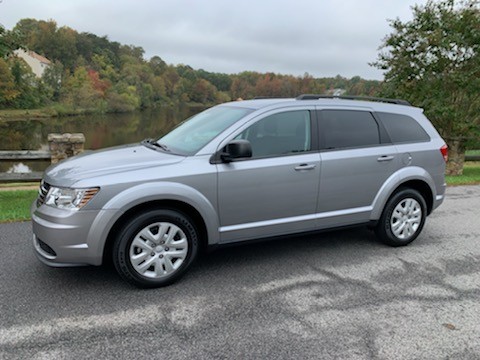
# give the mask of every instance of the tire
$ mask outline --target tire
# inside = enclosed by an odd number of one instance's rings
[[[114,243],[112,256],[114,265],[117,271],[122,278],[133,285],[144,288],[160,287],[169,285],[181,278],[196,259],[199,248],[199,236],[194,224],[185,214],[176,211],[165,209],[145,211],[128,221],[119,233]]]
[[[396,247],[407,245],[416,239],[421,232],[425,222],[427,210],[425,199],[418,191],[408,188],[401,188],[390,197],[386,204],[381,217],[375,229],[376,234],[380,241],[388,245]]]

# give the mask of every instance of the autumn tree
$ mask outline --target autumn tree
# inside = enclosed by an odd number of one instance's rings
[[[0,108],[5,107],[11,104],[15,98],[19,96],[20,92],[16,88],[14,78],[6,61],[4,61],[0,56]]]
[[[103,99],[104,95],[102,89],[96,88],[95,79],[96,81],[97,74],[92,75],[85,67],[78,67],[72,75],[66,78],[65,83],[62,89],[61,97],[63,102],[76,110],[84,110],[97,109],[103,107]]]
[[[24,109],[35,108],[45,104],[47,93],[43,83],[35,76],[31,69],[23,59],[16,57],[10,57],[7,62],[14,80],[15,88],[19,94],[11,103],[12,107]]]
[[[385,83],[382,95],[407,99],[414,105],[424,108],[427,116],[435,125],[449,146],[449,160],[446,173],[456,175],[462,174],[466,147],[469,141],[480,136],[480,9],[478,0],[467,0],[461,1],[451,0],[429,1],[423,6],[417,5],[413,6],[413,19],[404,23],[398,19],[389,22],[394,31],[384,39],[378,59],[373,65],[385,71]]]
[[[166,68],[164,73],[162,74],[162,78],[164,79],[166,94],[169,97],[173,97],[175,92],[175,89],[177,84],[180,79],[179,75],[173,66],[172,67],[171,65]]]
[[[202,103],[211,103],[215,102],[217,90],[215,86],[214,86],[208,81],[204,79],[197,79],[194,83],[191,90],[190,99],[195,102]]]
[[[111,82],[117,82],[119,79],[119,74],[117,70],[109,57],[105,55],[93,54],[91,58],[90,64],[91,68],[99,72],[100,76],[105,79],[107,79]]]
[[[153,56],[147,61],[144,57],[145,53],[143,48],[111,41],[107,37],[85,32],[80,33],[66,26],[58,27],[54,20],[21,19],[10,32],[0,26],[0,57],[3,61],[0,65],[0,106],[5,107],[28,107],[61,104],[58,108],[68,112],[98,111],[121,112],[153,107],[194,102],[209,105],[240,98],[249,99],[258,96],[294,97],[301,93],[323,93],[332,88],[341,88],[351,92],[369,94],[378,82],[368,82],[357,77],[350,80],[340,76],[333,78],[315,78],[308,74],[297,76],[247,71],[236,74],[215,73],[181,64],[177,65],[167,64],[160,56]],[[41,79],[35,78],[23,62],[13,59],[12,53],[19,46],[47,57],[52,62],[45,70]]]
[[[248,99],[259,95],[255,93],[255,89],[257,82],[261,78],[261,74],[254,72],[246,71],[241,73],[234,75],[231,87],[231,94],[233,99]]]

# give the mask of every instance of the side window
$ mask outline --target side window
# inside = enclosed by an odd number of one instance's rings
[[[380,140],[378,124],[370,112],[364,111],[340,110],[322,110],[320,119],[321,118],[319,130],[324,149],[334,149],[358,147],[371,146],[379,144]]]
[[[424,129],[420,125],[418,122],[409,116],[405,115],[379,112],[377,114],[385,127],[393,143],[420,142],[429,141],[430,138]]]
[[[298,153],[311,150],[310,112],[306,110],[292,111],[275,114],[262,119],[251,126],[235,138],[240,139],[246,139],[251,143],[252,149],[252,158],[276,156],[294,153]]]

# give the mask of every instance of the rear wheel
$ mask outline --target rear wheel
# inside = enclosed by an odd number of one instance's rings
[[[423,228],[426,217],[426,203],[422,195],[414,189],[405,188],[398,191],[388,200],[381,217],[375,229],[377,236],[382,242],[391,246],[403,246],[408,244],[417,238]]]
[[[176,211],[159,209],[145,212],[130,220],[119,234],[113,248],[113,261],[117,271],[123,279],[139,287],[159,287],[168,285],[176,281],[186,272],[197,256],[199,239],[194,223],[185,215]]]

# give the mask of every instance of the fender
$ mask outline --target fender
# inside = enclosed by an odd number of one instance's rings
[[[183,202],[195,208],[201,215],[206,225],[208,241],[209,244],[216,244],[219,240],[219,221],[217,213],[214,207],[208,199],[196,189],[183,184],[171,182],[160,181],[141,184],[124,190],[108,201],[95,219],[90,229],[88,236],[88,246],[91,250],[93,254],[102,254],[108,234],[115,223],[126,211],[138,205],[148,202],[159,200],[175,200]],[[99,261],[101,264],[101,257]]]
[[[436,191],[435,184],[430,174],[426,170],[416,166],[409,166],[411,167],[406,167],[399,170],[390,176],[384,183],[377,194],[372,204],[373,208],[369,219],[374,221],[380,218],[387,201],[395,190],[397,188],[404,183],[411,180],[419,180],[425,182],[429,187],[433,195],[433,199],[435,199]]]

